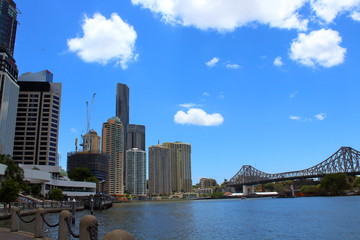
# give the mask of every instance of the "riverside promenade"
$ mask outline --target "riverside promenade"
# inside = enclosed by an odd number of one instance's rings
[[[3,240],[32,240],[36,239],[40,240],[51,240],[48,238],[35,238],[33,233],[23,232],[24,231],[11,232],[10,229],[4,228],[0,228],[0,239]]]

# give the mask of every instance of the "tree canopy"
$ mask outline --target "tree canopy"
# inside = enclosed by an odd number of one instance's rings
[[[320,185],[321,189],[331,195],[341,195],[345,193],[345,190],[347,190],[351,188],[351,186],[348,181],[348,177],[346,174],[342,173],[337,173],[333,174],[328,174],[321,180]]]
[[[76,168],[71,171],[68,176],[71,180],[76,181],[81,181],[94,182],[98,182],[98,179],[92,174],[88,168],[80,167],[78,168]]]
[[[53,200],[57,200],[60,201],[64,199],[63,191],[62,190],[58,188],[55,188],[51,190],[48,193],[48,195],[49,199]]]
[[[10,155],[5,155],[1,154],[0,157],[0,163],[7,165],[7,169],[5,171],[5,178],[8,180],[12,180],[18,182],[22,182],[22,181],[24,177],[24,173],[23,169],[19,167],[17,163],[14,161]]]
[[[0,193],[0,201],[8,203],[13,202],[16,200],[20,191],[21,190],[20,185],[18,182],[8,179],[4,181],[3,181],[1,186]]]

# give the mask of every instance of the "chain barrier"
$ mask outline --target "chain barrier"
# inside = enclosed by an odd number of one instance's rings
[[[98,240],[98,227],[99,225],[97,221],[95,223],[87,228],[87,230],[89,234],[90,240]]]
[[[75,238],[80,238],[80,234],[76,234],[72,231],[70,223],[70,219],[68,218],[66,219],[65,220],[65,221],[67,225],[69,231],[71,235]]]
[[[16,213],[20,220],[25,223],[30,223],[32,222],[37,218],[35,217],[29,220],[26,220],[21,217],[18,211]]]
[[[45,218],[45,214],[41,214],[41,216],[43,220],[48,227],[55,227],[59,226],[59,223],[55,224],[51,225],[53,224],[49,224]]]

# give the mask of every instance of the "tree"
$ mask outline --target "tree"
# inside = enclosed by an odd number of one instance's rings
[[[305,195],[310,196],[317,196],[321,195],[322,192],[319,184],[318,186],[312,185],[303,185],[305,186],[301,187],[301,193],[302,191]]]
[[[31,186],[31,193],[35,196],[39,196],[41,192],[41,186],[39,184],[35,184]]]
[[[4,202],[8,203],[13,202],[16,200],[21,189],[19,183],[10,179],[6,179],[6,180],[2,182],[2,185],[0,191],[0,202]]]
[[[330,195],[342,195],[346,192],[344,191],[350,189],[351,187],[348,181],[348,177],[346,174],[342,173],[337,173],[333,174],[328,174],[321,180],[320,185],[320,186],[322,190]]]
[[[53,200],[57,200],[60,201],[64,199],[63,191],[62,190],[58,188],[55,188],[51,190],[48,193],[48,195],[49,199]]]
[[[71,171],[68,176],[71,180],[76,181],[81,181],[96,182],[98,181],[96,177],[92,174],[88,168],[80,167],[78,168],[76,168]]]
[[[18,166],[13,160],[10,155],[6,155],[2,154],[0,156],[0,163],[7,165],[7,169],[5,171],[5,177],[6,179],[15,181],[21,183],[24,177],[24,173],[23,169]]]
[[[224,192],[214,192],[211,194],[211,198],[217,199],[225,197],[224,196]]]

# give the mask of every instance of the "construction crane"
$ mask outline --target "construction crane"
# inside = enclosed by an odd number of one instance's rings
[[[83,144],[82,144],[84,153],[86,151],[90,151],[91,146],[90,142],[91,142],[89,131],[90,133],[90,128],[91,116],[92,108],[96,94],[95,92],[92,97],[92,102],[91,100],[90,106],[88,101],[86,101],[86,108],[87,126],[85,135],[82,136],[83,140]]]

